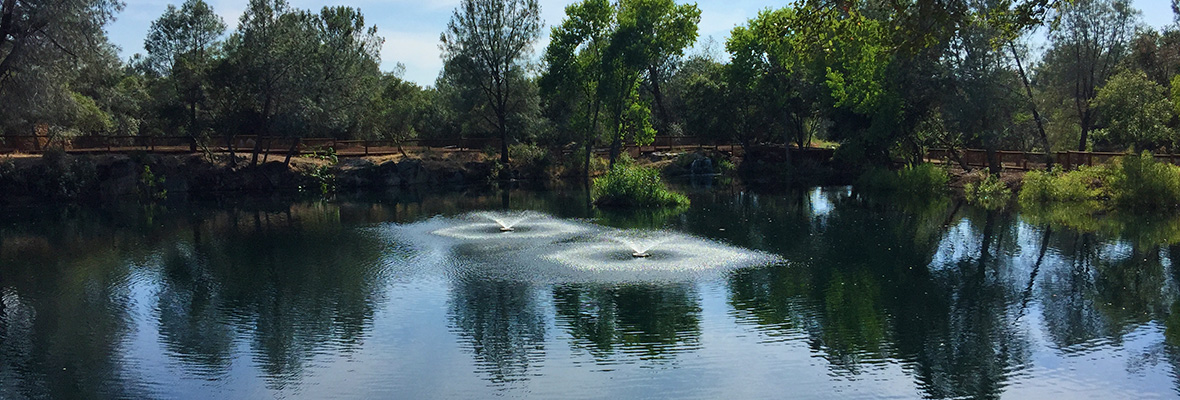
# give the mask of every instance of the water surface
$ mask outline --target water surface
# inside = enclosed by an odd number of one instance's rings
[[[687,188],[694,205],[683,212],[621,214],[592,211],[582,191],[467,190],[441,194],[406,193],[320,202],[257,201],[97,209],[34,207],[0,211],[0,398],[81,397],[124,398],[482,398],[494,396],[546,398],[782,398],[965,398],[1165,398],[1180,395],[1180,308],[1174,259],[1180,251],[1168,232],[1078,231],[1009,211],[985,211],[944,199],[901,202],[854,193],[843,187],[780,193],[756,193],[735,187]],[[651,260],[635,260],[627,243],[610,238],[635,232],[662,233],[688,239],[653,245]],[[479,220],[477,212],[531,211],[548,216],[516,223],[516,232],[500,235],[491,219]]]

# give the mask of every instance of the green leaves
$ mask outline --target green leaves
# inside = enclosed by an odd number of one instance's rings
[[[1175,131],[1167,126],[1174,116],[1174,109],[1172,101],[1168,99],[1164,88],[1152,81],[1142,71],[1124,70],[1110,79],[1098,92],[1092,103],[1102,115],[1100,121],[1105,122],[1106,127],[1095,132],[1095,140],[1116,145],[1131,145],[1140,150],[1153,150],[1163,147],[1175,148],[1177,140]]]

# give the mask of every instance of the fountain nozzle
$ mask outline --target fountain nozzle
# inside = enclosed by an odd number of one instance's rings
[[[514,228],[510,227],[500,227],[499,230],[501,232],[510,232],[514,231]]]
[[[650,254],[646,252],[637,252],[639,251],[631,253],[633,254],[631,255],[636,258],[643,258],[650,257]]]

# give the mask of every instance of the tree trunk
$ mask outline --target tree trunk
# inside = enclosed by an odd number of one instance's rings
[[[190,152],[195,152],[197,147],[198,136],[196,128],[196,102],[190,102],[189,107],[189,132],[190,136],[193,140],[190,144]]]
[[[614,133],[612,137],[609,158],[609,168],[613,170],[619,154],[622,140],[621,135],[623,134],[621,128],[620,121],[621,123],[621,106],[620,104],[614,118]]]
[[[1045,156],[1046,169],[1051,168],[1054,162],[1051,148],[1043,122],[1033,97],[1030,83],[1020,57],[1016,50],[1014,43],[1009,41],[1010,50],[1016,63],[1021,80],[1027,96],[1030,109],[1038,129],[1039,137]]]
[[[296,153],[302,138],[297,137],[294,138],[286,156],[284,160],[284,165],[289,167],[291,158]]]
[[[658,69],[654,64],[649,67],[649,75],[652,85],[652,91],[660,116],[660,123],[656,130],[662,135],[669,135],[665,128],[671,123],[671,119],[668,113],[665,105],[662,91],[660,87],[660,79]]]
[[[1092,112],[1087,106],[1081,114],[1081,120],[1080,127],[1081,131],[1078,150],[1082,152],[1087,151],[1088,135],[1092,127]]]
[[[590,166],[592,158],[593,146],[597,132],[597,128],[600,108],[601,104],[600,99],[596,97],[593,103],[593,112],[591,116],[592,122],[590,131],[586,133],[585,144],[585,158],[584,169],[586,181],[589,182],[591,174]]]
[[[236,167],[236,154],[234,148],[234,138],[232,134],[227,137],[227,148],[229,155],[229,165],[231,168]]]
[[[506,123],[506,116],[504,110],[502,110],[496,114],[497,116],[499,127],[501,143],[501,153],[500,162],[507,166],[509,162],[508,147],[508,137]]]

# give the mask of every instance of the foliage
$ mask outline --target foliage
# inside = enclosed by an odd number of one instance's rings
[[[1103,118],[1099,120],[1107,127],[1094,131],[1094,142],[1105,142],[1110,146],[1129,145],[1138,150],[1155,150],[1164,147],[1176,150],[1176,135],[1175,130],[1167,126],[1174,116],[1173,105],[1167,96],[1163,87],[1152,81],[1141,71],[1125,70],[1111,78],[1098,92],[1093,102],[1095,107],[1102,112]]]
[[[304,171],[304,175],[314,184],[314,189],[319,190],[317,194],[325,196],[330,194],[336,189],[335,182],[335,175],[331,165],[317,165],[311,167]],[[299,190],[302,192],[310,192],[312,189],[307,186],[300,185]]]
[[[317,159],[329,162],[331,164],[337,164],[339,160],[334,147],[327,146],[321,148],[313,149],[310,153],[302,155],[302,157],[307,158]]]
[[[1133,211],[1145,211],[1175,208],[1180,205],[1180,167],[1169,164],[1157,162],[1150,152],[1145,152],[1138,156],[1126,156],[1114,165],[1115,172],[1106,183],[1109,188],[1113,202],[1119,207]]]
[[[1173,209],[1180,205],[1180,167],[1156,161],[1149,152],[1140,155],[1123,157],[1111,165],[1084,167],[1075,171],[1064,172],[1057,170],[1046,172],[1032,171],[1025,175],[1023,186],[1019,198],[1022,206],[1031,207],[1048,204],[1074,203],[1089,204],[1089,208],[1097,210],[1108,209],[1118,209],[1136,212]]]
[[[62,0],[53,2],[33,1],[4,1],[0,7],[0,99],[0,133],[30,134],[36,125],[42,123],[57,124],[68,127],[75,103],[68,83],[82,77],[80,66],[101,63],[107,55],[115,51],[106,41],[104,27],[124,5],[117,0]]]
[[[97,173],[95,165],[88,158],[79,158],[68,155],[64,150],[58,147],[54,147],[44,152],[41,158],[42,168],[34,170],[33,175],[26,180],[33,185],[33,191],[54,199],[77,199],[86,194],[97,184]]]
[[[547,149],[536,145],[523,143],[520,143],[509,146],[509,154],[513,168],[527,175],[534,177],[541,176],[545,171],[553,162],[550,151]]]
[[[592,196],[594,204],[605,207],[639,208],[672,207],[683,206],[689,204],[689,199],[682,194],[671,191],[664,185],[657,170],[635,165],[617,164],[604,176],[593,179]]]
[[[964,191],[966,200],[971,203],[982,206],[986,209],[993,210],[1004,207],[1012,198],[1012,193],[1005,183],[994,175],[988,174],[977,182],[969,182],[964,185]]]
[[[510,104],[519,102],[512,85],[512,77],[524,68],[525,57],[533,42],[539,38],[541,31],[540,9],[536,0],[463,0],[457,8],[441,38],[441,46],[447,69],[468,86],[477,89],[483,105],[491,109],[495,117],[493,124],[501,139],[501,163],[508,163],[508,115],[510,111]]]
[[[1103,182],[1108,174],[1107,166],[1094,167],[1084,166],[1076,170],[1067,173],[1057,167],[1050,171],[1029,171],[1024,176],[1021,190],[1018,196],[1019,201],[1022,206],[1050,203],[1078,203],[1095,200],[1104,196]]]
[[[1128,54],[1129,43],[1138,25],[1139,12],[1131,7],[1129,0],[1078,0],[1062,4],[1059,16],[1051,23],[1049,32],[1050,46],[1044,56],[1043,69],[1040,75],[1056,93],[1052,93],[1066,106],[1072,124],[1079,130],[1078,143],[1074,150],[1085,151],[1089,145],[1089,134],[1095,127],[1098,117],[1093,101],[1098,92],[1117,71],[1116,67]]]
[[[138,190],[142,197],[149,200],[163,200],[167,198],[167,190],[162,187],[165,182],[164,176],[158,176],[154,173],[149,165],[144,165],[142,171],[139,176],[139,185]]]
[[[912,166],[908,166],[898,171],[894,171],[878,168],[868,170],[856,181],[855,186],[864,190],[886,192],[894,192],[916,197],[931,197],[946,193],[949,180],[949,175],[944,168],[928,163]]]

